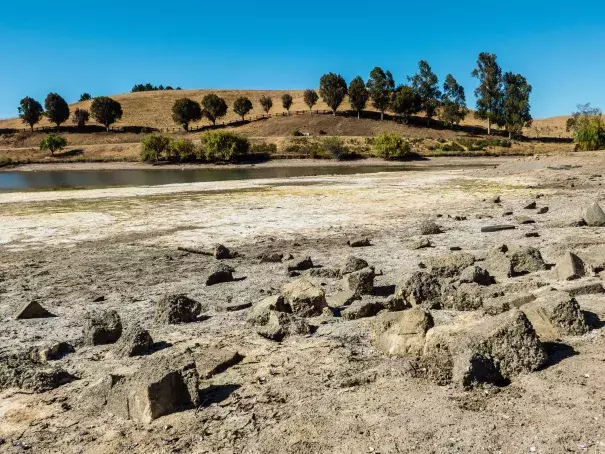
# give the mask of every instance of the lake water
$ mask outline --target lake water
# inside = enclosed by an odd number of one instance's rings
[[[16,171],[0,172],[0,191],[52,190],[57,189],[80,188],[97,188],[135,186],[148,186],[183,183],[294,177],[306,176],[365,174],[369,173],[417,170],[425,170],[426,166],[421,168],[409,166],[307,166],[303,167],[250,167],[217,169],[189,168],[104,170],[64,170],[32,171]]]

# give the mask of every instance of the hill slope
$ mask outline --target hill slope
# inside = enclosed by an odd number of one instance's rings
[[[280,113],[285,111],[282,106],[281,99],[282,94],[289,93],[293,96],[294,102],[290,111],[309,110],[303,100],[303,90],[206,90],[158,91],[122,94],[111,96],[121,103],[124,114],[122,120],[115,126],[144,126],[154,128],[170,128],[177,127],[171,117],[171,109],[175,100],[182,97],[187,97],[200,102],[207,93],[215,93],[224,98],[229,107],[225,120],[229,121],[240,119],[232,110],[233,103],[238,96],[246,96],[250,98],[254,107],[249,115],[255,116],[263,114],[259,101],[262,96],[269,96],[273,98],[273,108],[270,113]],[[564,127],[568,116],[559,116],[535,121],[531,128],[525,131],[526,135],[533,137],[569,137]],[[11,128],[22,129],[26,126],[18,118],[0,120],[0,129],[6,129]],[[476,126],[485,127],[484,123],[475,119],[471,112],[463,123],[466,126]],[[92,101],[71,104],[71,111],[79,108],[89,109]],[[365,122],[361,122],[359,131],[349,130],[346,135],[364,136],[366,127],[360,127]],[[325,110],[329,107],[320,99],[314,109]],[[350,104],[345,100],[339,110],[350,110]],[[50,122],[45,118],[41,121],[40,126],[49,126]],[[193,126],[209,124],[208,120],[203,119]],[[289,131],[281,131],[283,135],[287,135]],[[367,110],[375,110],[369,106]],[[351,126],[355,128],[355,122]]]

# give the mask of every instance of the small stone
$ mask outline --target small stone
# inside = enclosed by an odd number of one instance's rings
[[[206,279],[206,285],[210,286],[222,283],[229,282],[233,281],[233,272],[235,271],[232,267],[222,263],[219,263],[211,268],[209,273]]]
[[[285,312],[290,312],[292,311],[289,305],[285,303],[284,297],[280,295],[272,295],[255,304],[247,314],[247,322],[253,325],[261,326],[267,324],[272,311]]]
[[[337,279],[341,277],[341,271],[337,269],[331,268],[324,267],[320,268],[314,268],[309,271],[309,275],[312,277],[321,278],[333,279]]]
[[[449,249],[451,251],[461,251],[462,249],[461,247],[457,246],[450,246]]]
[[[116,342],[120,337],[122,333],[122,325],[121,320],[118,314],[115,310],[111,310],[103,312],[96,312],[90,313],[85,317],[84,332],[84,344],[93,346],[98,345],[111,344]]]
[[[583,218],[587,226],[596,227],[605,226],[605,214],[597,202],[596,201],[584,207],[582,212]]]
[[[74,348],[71,344],[67,342],[62,341],[60,342],[56,342],[39,347],[36,348],[36,355],[41,362],[51,361],[60,359],[66,355],[75,352]]]
[[[233,258],[237,255],[236,254],[232,252],[225,246],[221,244],[216,244],[214,248],[214,253],[213,251],[214,258],[218,260],[229,259]]]
[[[422,355],[425,340],[425,336],[428,330],[434,326],[433,318],[429,312],[419,308],[414,308],[400,312],[383,313],[374,321],[371,328],[370,337],[373,345],[379,350],[388,355],[397,356],[406,356],[417,357]]]
[[[514,214],[513,211],[505,211],[504,213],[503,211],[502,217],[505,217],[510,216]]]
[[[432,274],[441,277],[454,277],[458,275],[466,268],[474,264],[475,262],[475,258],[471,253],[455,252],[430,258],[428,262]]]
[[[283,254],[277,253],[266,253],[261,255],[260,259],[260,263],[281,263],[283,259]]]
[[[298,261],[292,265],[288,266],[288,271],[302,271],[307,270],[313,268],[314,265],[311,257],[306,257]]]
[[[24,304],[15,314],[15,319],[18,320],[30,319],[43,318],[55,317],[55,315],[51,313],[47,310],[39,303],[34,300]]]
[[[365,268],[369,266],[368,262],[360,258],[351,255],[346,258],[345,262],[340,271],[342,275],[343,275],[358,271]]]
[[[373,293],[375,272],[374,269],[368,267],[361,270],[350,273],[344,276],[344,281],[347,289],[352,291],[359,295],[369,295]]]
[[[194,356],[197,371],[200,379],[206,380],[225,371],[229,368],[239,363],[244,357],[236,351],[229,350],[221,348],[208,348],[199,353],[195,353]]]
[[[571,252],[566,252],[557,264],[556,268],[557,272],[557,275],[560,280],[572,280],[577,279],[582,277],[586,275],[584,262],[576,255]]]
[[[352,320],[369,317],[376,315],[382,308],[381,304],[373,300],[361,300],[359,301],[355,301],[349,306],[345,309],[341,311],[341,317],[348,320]]]
[[[116,355],[122,357],[130,357],[146,355],[153,349],[153,341],[148,331],[144,329],[138,324],[134,323],[126,329],[116,346]]]
[[[523,237],[530,238],[540,237],[540,234],[537,232],[526,232]]]
[[[524,206],[524,209],[529,209],[527,210],[534,209],[535,209],[537,205],[535,201],[532,201],[528,203]]]
[[[160,324],[173,324],[196,322],[202,310],[202,305],[197,301],[190,298],[183,294],[168,294],[161,299],[156,305],[155,318],[155,323]]]
[[[492,203],[499,204],[497,203],[501,203],[501,199],[500,195],[496,195],[490,199]]]
[[[531,247],[526,248],[520,248],[514,251],[510,256],[510,260],[511,262],[513,275],[518,275],[540,271],[548,269],[538,249]]]
[[[537,213],[540,214],[544,214],[548,212],[549,211],[549,207],[542,207],[538,209]]]
[[[248,301],[240,301],[242,302],[229,303],[221,307],[226,312],[234,312],[243,310],[252,307],[252,303]]]
[[[408,302],[413,306],[420,306],[427,309],[439,309],[441,301],[441,285],[437,277],[426,272],[421,271],[413,273],[402,285],[397,287],[395,294],[396,297]]]
[[[329,307],[335,308],[339,308],[344,306],[348,306],[356,300],[360,298],[354,291],[348,290],[343,290],[327,297],[327,303]]]
[[[487,286],[491,285],[495,282],[494,278],[490,275],[488,271],[484,269],[474,265],[472,265],[464,269],[459,276],[458,281],[462,283],[475,283],[483,286]]]
[[[311,333],[311,328],[304,318],[290,313],[271,311],[268,322],[256,332],[260,335],[268,339],[280,342],[286,337],[294,335],[303,335]]]
[[[441,227],[433,221],[431,220],[426,220],[421,223],[420,228],[420,234],[423,235],[431,235],[444,233]]]
[[[417,240],[410,244],[410,249],[417,250],[425,248],[429,248],[432,247],[432,244],[428,238],[422,238],[418,240]]]
[[[348,241],[347,244],[351,247],[366,247],[371,246],[371,243],[368,237],[357,237],[357,238],[353,238]]]
[[[517,222],[522,225],[534,224],[535,222],[534,220],[526,216],[517,216],[516,219]]]
[[[309,317],[321,314],[323,309],[327,307],[324,291],[306,279],[302,278],[298,280],[284,285],[282,289],[282,293],[285,301],[290,307],[292,312],[297,315],[303,317]]]

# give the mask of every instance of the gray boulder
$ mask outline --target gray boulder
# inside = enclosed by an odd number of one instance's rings
[[[251,308],[247,315],[247,320],[249,324],[260,326],[266,325],[268,322],[272,311],[285,312],[291,313],[292,311],[289,305],[286,304],[283,296],[279,295],[274,295],[268,297],[257,303]]]
[[[441,307],[444,309],[450,309],[460,311],[471,311],[480,309],[483,305],[483,296],[479,285],[472,283],[463,283],[457,286],[447,286],[443,287],[443,292],[441,296]]]
[[[294,314],[282,312],[272,311],[266,324],[258,329],[258,334],[268,339],[280,342],[285,338],[294,335],[305,335],[311,333],[311,328],[305,319]]]
[[[364,260],[360,258],[350,255],[346,259],[340,271],[342,275],[348,274],[357,271],[362,270],[370,265]]]
[[[219,260],[228,259],[234,258],[236,255],[235,253],[231,251],[225,246],[221,244],[216,244],[214,248],[213,254],[215,259]]]
[[[323,309],[327,307],[324,291],[305,278],[301,278],[293,282],[284,285],[282,291],[285,301],[290,307],[293,313],[299,316],[304,317],[319,315],[322,313]]]
[[[423,235],[431,235],[444,233],[441,227],[433,221],[431,220],[424,220],[420,225],[420,234]]]
[[[605,214],[597,202],[595,201],[585,206],[582,211],[582,215],[583,219],[588,226],[595,227],[600,227],[605,225]]]
[[[33,300],[22,305],[17,311],[14,318],[17,320],[44,318],[55,317],[55,315],[50,312],[46,309],[37,301]]]
[[[431,273],[439,277],[448,278],[458,276],[462,271],[475,263],[475,258],[471,253],[455,252],[428,259],[428,263]]]
[[[517,275],[531,273],[548,269],[538,249],[531,247],[525,247],[515,250],[510,256],[513,275]]]
[[[91,346],[109,344],[115,343],[120,337],[122,333],[122,325],[121,320],[118,314],[115,310],[111,310],[103,312],[95,312],[87,314],[84,321],[84,343]]]
[[[279,253],[272,252],[268,252],[263,254],[260,256],[260,263],[281,263],[283,259],[283,254]]]
[[[148,331],[142,328],[138,323],[134,323],[127,328],[116,345],[115,352],[117,356],[124,357],[128,357],[141,356],[150,353],[153,347],[153,341],[151,336]]]
[[[341,317],[348,320],[352,320],[369,317],[376,315],[379,311],[383,309],[382,305],[378,302],[372,299],[363,299],[358,301],[355,301],[349,306],[345,309],[341,311]]]
[[[431,274],[421,271],[413,273],[406,281],[397,287],[395,294],[397,298],[407,301],[413,306],[420,306],[427,309],[436,309],[440,307],[441,301],[441,285],[437,277]]]
[[[220,263],[213,266],[210,270],[206,279],[206,285],[210,286],[222,283],[229,282],[233,281],[233,274],[235,270],[230,266],[223,263]]]
[[[433,318],[429,312],[419,308],[414,308],[400,312],[382,313],[374,322],[371,328],[370,337],[373,345],[385,354],[395,356],[401,356],[420,357],[423,352],[426,332],[434,326]]]
[[[357,295],[373,295],[375,274],[374,269],[368,267],[345,275],[343,279],[347,289],[353,291]]]
[[[156,304],[155,319],[156,324],[175,324],[196,322],[202,310],[202,306],[199,302],[192,299],[183,294],[167,294]]]
[[[356,237],[348,240],[347,244],[351,247],[366,247],[371,246],[371,243],[369,238],[365,237]]]
[[[557,264],[556,269],[559,280],[573,280],[578,279],[585,276],[586,272],[584,263],[578,256],[571,252],[566,252]]]
[[[466,268],[461,272],[459,278],[458,276],[458,281],[462,283],[475,283],[484,286],[488,286],[494,284],[494,278],[490,275],[488,271],[480,267],[474,265]]]

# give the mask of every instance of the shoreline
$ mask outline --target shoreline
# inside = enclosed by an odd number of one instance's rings
[[[422,160],[400,161],[388,161],[377,158],[371,158],[349,161],[340,161],[320,159],[279,159],[256,163],[230,164],[172,164],[156,165],[139,162],[116,161],[110,162],[69,162],[20,164],[13,167],[0,168],[0,173],[13,172],[62,171],[107,171],[140,170],[211,169],[278,168],[299,167],[372,167],[376,166],[389,167],[439,167],[452,165],[461,166],[470,164],[474,166],[489,165],[497,165],[520,158],[519,156],[481,157],[428,157]]]

